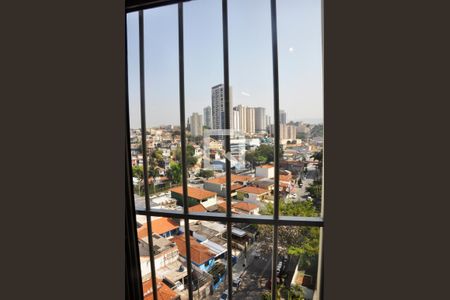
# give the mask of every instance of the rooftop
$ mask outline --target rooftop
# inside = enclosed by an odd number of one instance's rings
[[[202,204],[199,204],[189,207],[189,213],[195,212],[204,213],[202,212],[207,212],[207,211],[203,205]]]
[[[274,168],[274,165],[268,164],[264,164],[266,165],[259,166],[259,168]]]
[[[238,182],[253,181],[255,178],[251,176],[240,175],[236,175],[232,174],[231,177],[231,182]],[[220,184],[225,184],[226,182],[226,176],[222,176],[222,177],[213,178],[205,182]]]
[[[167,218],[165,217],[161,217],[161,218],[154,220],[153,219],[151,223],[152,229],[152,233],[161,234],[165,233],[172,230],[179,228],[179,225],[172,219]]]
[[[256,204],[244,202],[239,202],[233,205],[234,208],[246,211],[251,211],[258,208],[258,206]]]
[[[248,193],[260,195],[260,194],[264,194],[268,193],[268,190],[261,188],[251,186],[247,186],[245,187],[240,189],[237,191]]]
[[[190,237],[190,245],[191,257],[191,261],[199,265],[203,264],[210,259],[214,258],[215,254],[210,251],[207,247],[199,243],[192,237]],[[179,251],[182,256],[186,257],[186,241],[184,235],[180,235],[173,238],[172,240],[177,244]]]
[[[217,194],[213,192],[198,188],[188,186],[188,197],[199,200],[203,200],[216,196]],[[183,195],[183,190],[182,185],[178,187],[173,188],[169,191],[182,195]]]
[[[279,178],[279,180],[282,181],[288,181],[292,180],[292,175],[281,175],[280,173]]]
[[[176,244],[169,240],[156,234],[153,234],[153,247],[155,256],[156,256],[165,251],[171,249],[175,249],[176,251]],[[148,236],[146,236],[141,239],[138,240],[139,246],[139,252],[141,257],[148,257],[149,253],[149,251]]]
[[[171,289],[158,278],[156,279],[157,287],[157,298],[163,300],[173,300],[177,298],[177,296],[176,292]],[[152,300],[153,298],[153,294],[152,283],[151,279],[144,282],[143,281],[144,300]]]

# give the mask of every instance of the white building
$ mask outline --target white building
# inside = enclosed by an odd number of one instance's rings
[[[247,107],[246,112],[246,133],[253,134],[251,133],[255,133],[255,108],[251,107]]]
[[[245,161],[246,143],[246,139],[240,138],[242,139],[230,139],[230,151],[233,158],[236,159],[235,166],[236,170],[241,170],[245,168]]]
[[[255,172],[255,176],[259,177],[268,178],[274,178],[274,171],[275,169],[273,165],[268,164],[261,166],[257,166]]]
[[[295,140],[296,138],[296,132],[297,127],[292,125],[280,124],[280,140]],[[272,124],[271,129],[271,131],[274,132],[274,127]]]
[[[191,117],[190,118],[190,129],[192,136],[199,136],[203,134],[203,124],[202,115],[201,115],[197,113],[193,113]]]

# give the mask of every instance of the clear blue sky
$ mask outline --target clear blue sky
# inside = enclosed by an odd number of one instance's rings
[[[321,26],[321,5],[319,0],[277,0],[280,101],[280,109],[287,111],[287,120],[321,120],[323,116],[322,53]],[[230,83],[232,87],[233,105],[261,106],[266,108],[266,114],[273,115],[273,102],[270,0],[229,0],[229,51]],[[146,115],[148,127],[166,124],[179,125],[178,48],[177,5],[152,9],[144,12],[146,98]],[[194,112],[203,113],[203,108],[211,104],[211,87],[223,82],[221,0],[197,0],[184,4],[185,70],[185,96],[187,117]],[[138,13],[131,13],[127,17],[130,110],[131,128],[140,128],[140,111],[138,39]]]

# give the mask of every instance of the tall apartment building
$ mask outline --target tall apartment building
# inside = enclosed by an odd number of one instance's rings
[[[212,103],[211,107],[212,113],[211,112],[212,118],[212,129],[226,129],[225,122],[225,104],[224,85],[220,84],[212,87],[212,93],[211,97]],[[230,86],[229,90],[229,94],[230,115],[232,110],[232,89]],[[232,122],[232,119],[229,121]]]
[[[192,136],[199,136],[203,134],[203,122],[202,115],[194,112],[190,118],[190,129]]]
[[[251,107],[247,107],[246,110],[246,132],[249,133],[255,133],[255,108]]]
[[[296,126],[283,124],[280,124],[280,140],[284,140],[288,139],[291,140],[296,139]],[[271,131],[274,132],[275,132],[274,127],[275,126],[271,125]]]
[[[262,131],[266,131],[266,121],[265,108],[261,107],[256,107],[255,110],[255,131],[258,132]]]
[[[236,130],[240,131],[244,133],[255,133],[255,108],[241,105],[239,105],[233,108],[233,129]]]
[[[203,124],[208,127],[211,128],[212,128],[212,111],[211,106],[208,106],[203,109]]]
[[[246,106],[238,105],[238,106],[233,108],[233,129],[245,133],[246,131],[247,125],[246,118],[247,112],[246,114],[247,108]]]
[[[241,123],[239,115],[239,109],[238,111],[237,107],[234,107],[232,111],[232,117],[233,123],[232,121],[233,126],[232,128],[236,131],[241,131]]]
[[[285,111],[283,110],[281,110],[279,111],[280,115],[280,124],[286,124],[287,122],[287,116]]]

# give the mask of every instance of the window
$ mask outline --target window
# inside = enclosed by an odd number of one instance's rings
[[[228,299],[244,297],[275,299],[277,293],[288,294],[295,299],[321,299],[322,264],[320,247],[322,238],[323,216],[322,185],[323,123],[321,2],[316,0],[219,0],[161,1],[128,1],[127,10],[128,81],[130,161],[132,165],[133,198],[136,214],[142,285],[155,300],[163,297],[198,299],[218,298],[222,293],[228,293]]]

